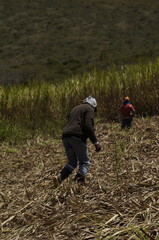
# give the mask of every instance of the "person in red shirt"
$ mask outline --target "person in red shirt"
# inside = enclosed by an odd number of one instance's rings
[[[129,129],[131,128],[131,124],[135,113],[135,109],[133,105],[130,102],[130,100],[128,96],[126,97],[125,97],[122,105],[120,109],[121,113],[122,119],[121,129],[127,128]]]

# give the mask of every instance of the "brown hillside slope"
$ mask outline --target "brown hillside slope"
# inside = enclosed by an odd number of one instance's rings
[[[39,139],[35,142],[28,142],[24,145],[19,145],[12,147],[4,144],[0,148],[0,216],[1,228],[0,236],[1,240],[60,240],[117,239],[127,240],[130,239],[159,239],[159,233],[159,157],[159,118],[155,117],[150,119],[134,119],[133,129],[129,131],[120,131],[120,126],[116,124],[98,124],[97,128],[99,138],[103,148],[100,153],[94,152],[93,146],[89,143],[90,156],[92,164],[87,178],[87,182],[85,186],[81,186],[72,182],[72,176],[56,189],[53,188],[52,181],[53,174],[57,173],[66,160],[63,148],[60,140],[50,140],[46,141]]]

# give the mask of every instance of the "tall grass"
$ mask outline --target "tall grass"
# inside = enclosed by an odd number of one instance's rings
[[[98,104],[98,117],[107,120],[118,120],[120,117],[119,108],[121,103],[121,99],[126,95],[128,95],[136,109],[138,115],[146,115],[150,116],[155,114],[159,114],[159,58],[154,61],[146,64],[130,65],[121,66],[120,68],[115,66],[110,67],[107,71],[98,72],[95,70],[91,73],[87,73],[73,77],[60,85],[55,85],[45,82],[30,82],[27,86],[23,85],[6,87],[0,87],[0,109],[1,123],[3,122],[0,127],[3,136],[1,140],[3,140],[12,135],[10,129],[15,129],[17,126],[17,131],[21,131],[21,135],[26,136],[29,130],[31,133],[44,132],[53,135],[60,132],[60,130],[64,123],[67,115],[71,108],[82,101],[86,97],[89,95],[96,97]]]

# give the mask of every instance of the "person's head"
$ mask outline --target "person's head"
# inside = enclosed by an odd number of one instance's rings
[[[124,99],[124,101],[130,101],[130,99],[127,95]]]
[[[94,109],[96,112],[97,110],[97,103],[96,99],[91,96],[90,96],[83,100],[83,103],[87,103],[91,105]]]
[[[130,102],[130,98],[127,96],[125,97],[124,98],[124,102],[123,100],[124,104],[126,104]]]

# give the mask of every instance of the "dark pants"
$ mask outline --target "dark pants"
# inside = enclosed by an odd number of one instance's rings
[[[77,181],[79,180],[84,181],[84,178],[88,171],[88,170],[90,163],[88,156],[88,152],[87,150],[86,143],[81,139],[73,136],[71,137],[65,138],[63,139],[63,143],[67,157],[68,161],[61,171],[60,173],[61,175],[61,180],[63,180],[69,176],[77,166],[79,164],[78,170],[76,175]]]
[[[126,118],[122,120],[121,130],[122,129],[126,128],[130,129],[131,128],[132,118]]]

